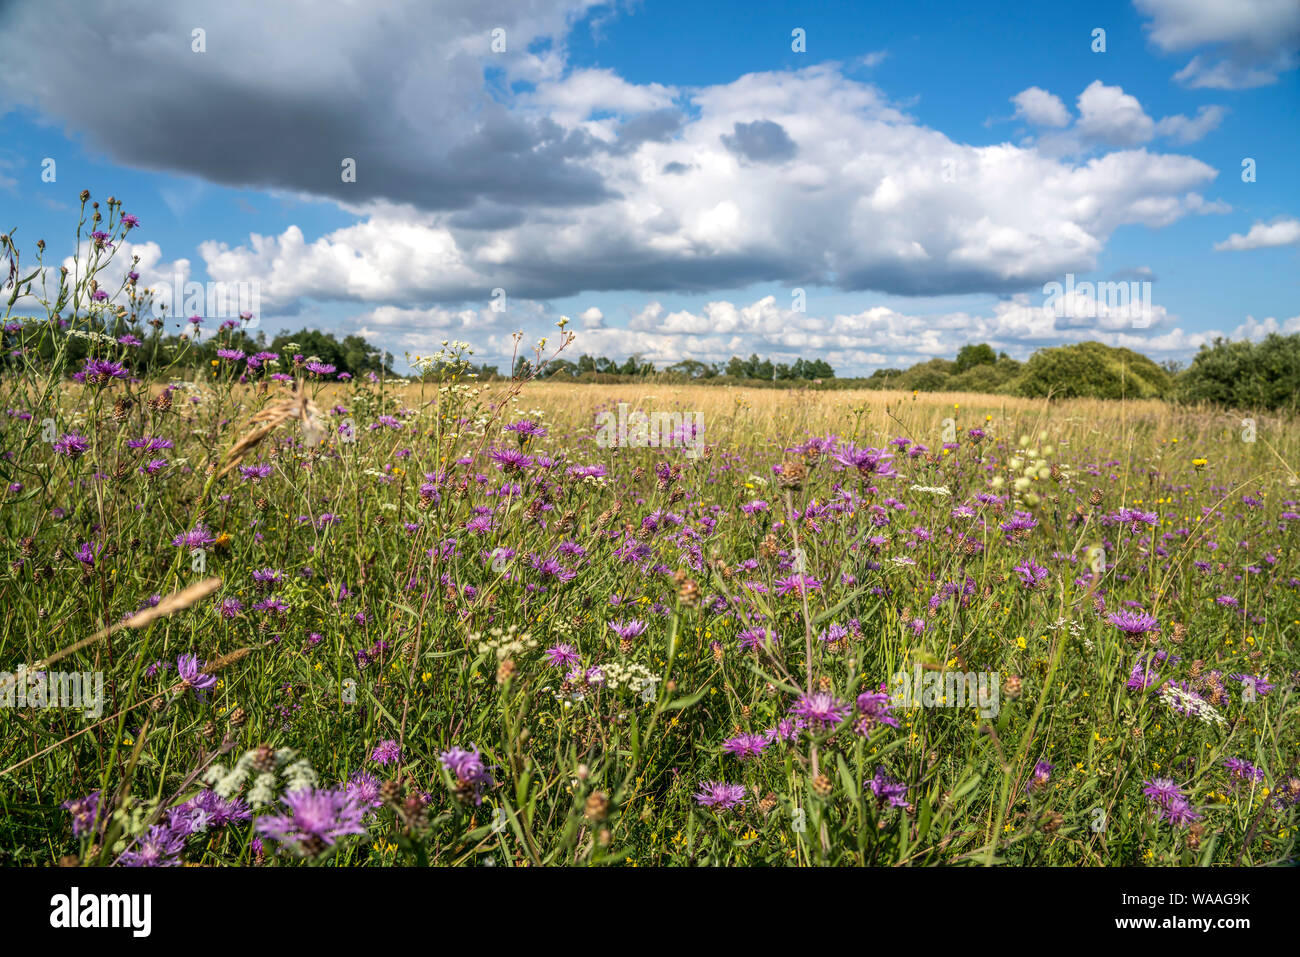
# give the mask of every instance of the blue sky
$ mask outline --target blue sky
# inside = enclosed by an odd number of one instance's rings
[[[988,341],[1018,357],[1060,342],[1096,339],[1182,360],[1209,338],[1300,331],[1300,68],[1300,5],[1291,0],[1146,0],[1089,4],[998,3],[820,4],[452,0],[429,3],[204,4],[14,0],[0,10],[0,228],[15,228],[25,250],[44,237],[50,263],[71,255],[78,192],[117,196],[143,223],[124,253],[140,254],[143,279],[257,284],[261,329],[312,327],[360,333],[397,354],[432,354],[444,339],[467,341],[489,362],[509,354],[516,329],[531,343],[567,314],[579,334],[571,352],[724,361],[731,354],[826,358],[843,374],[951,355],[966,341]],[[1045,285],[1088,282],[1149,281],[1142,307],[1084,292],[1049,310]],[[356,182],[340,177],[343,158],[357,161]],[[1242,182],[1242,159],[1255,161],[1255,181]]]

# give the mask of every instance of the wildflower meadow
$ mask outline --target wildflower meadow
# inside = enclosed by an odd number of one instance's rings
[[[1275,865],[1295,862],[1299,792],[1300,434],[1293,416],[1154,401],[1042,400],[964,393],[743,389],[655,382],[603,386],[477,376],[463,343],[415,360],[416,376],[350,375],[292,348],[249,355],[236,339],[250,315],[190,334],[218,350],[203,366],[159,363],[160,329],[132,272],[109,284],[115,247],[139,222],[114,199],[99,208],[83,193],[77,267],[61,270],[14,255],[4,330],[0,608],[0,862],[9,865],[372,867],[395,865]],[[532,371],[582,345],[566,322],[533,348]]]

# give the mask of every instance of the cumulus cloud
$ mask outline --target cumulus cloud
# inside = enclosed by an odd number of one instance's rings
[[[1258,341],[1271,334],[1287,335],[1300,333],[1300,314],[1280,322],[1275,317],[1267,317],[1262,320],[1256,320],[1254,316],[1248,316],[1244,322],[1233,330],[1231,339],[1247,339]]]
[[[1228,111],[1225,107],[1214,105],[1205,105],[1200,108],[1194,118],[1178,115],[1166,117],[1157,122],[1155,131],[1158,135],[1168,137],[1181,144],[1186,144],[1198,141],[1221,124]]]
[[[1061,99],[1053,94],[1036,86],[1032,86],[1010,98],[1016,106],[1015,117],[1035,125],[1054,127],[1064,127],[1070,123],[1070,113]]]
[[[1144,26],[1153,44],[1164,53],[1199,52],[1173,77],[1189,87],[1234,90],[1274,84],[1281,74],[1300,67],[1300,5],[1293,0],[1134,0],[1137,11],[1151,20]]]
[[[1181,145],[1199,141],[1220,125],[1229,110],[1219,105],[1202,105],[1193,118],[1178,113],[1155,121],[1145,110],[1138,99],[1118,86],[1107,85],[1100,80],[1094,80],[1077,97],[1078,119],[1071,125],[1071,114],[1058,97],[1037,87],[1030,87],[1011,98],[1016,107],[1014,118],[1047,128],[1036,145],[1050,155],[1065,156],[1089,153],[1100,149],[1137,147],[1161,136]]]
[[[1070,271],[1087,272],[1115,228],[1133,222],[1155,227],[1221,208],[1200,195],[1218,173],[1195,158],[1126,148],[1075,163],[1023,145],[968,146],[918,123],[890,104],[872,85],[849,79],[832,64],[791,72],[751,74],[732,82],[691,91],[692,114],[669,139],[643,139],[634,151],[599,150],[587,160],[612,197],[595,205],[526,212],[522,220],[488,206],[477,220],[400,205],[372,206],[365,220],[309,240],[297,227],[232,246],[208,242],[199,247],[210,273],[222,279],[260,278],[269,301],[283,304],[297,297],[416,305],[430,300],[484,302],[497,287],[518,298],[543,299],[607,290],[702,292],[764,281],[918,295],[970,292],[1012,293]],[[779,163],[754,161],[775,155],[790,157]]]
[[[1214,245],[1215,251],[1240,251],[1283,246],[1300,243],[1300,220],[1293,218],[1279,218],[1270,223],[1256,222],[1245,236],[1238,233],[1231,234],[1229,238]]]
[[[1099,80],[1095,80],[1078,96],[1077,105],[1080,115],[1077,125],[1078,130],[1086,137],[1109,145],[1122,147],[1139,145],[1148,142],[1154,136],[1156,124],[1145,112],[1136,97],[1125,93],[1120,86],[1107,86]]]
[[[840,375],[863,374],[885,365],[902,367],[937,357],[951,357],[963,343],[984,342],[1021,360],[1038,348],[1091,340],[1127,347],[1155,356],[1186,356],[1221,332],[1190,333],[1177,326],[1177,318],[1139,289],[1136,297],[1116,296],[1114,286],[1080,284],[1056,303],[1041,293],[1023,293],[996,302],[987,311],[911,312],[876,304],[857,311],[817,315],[784,308],[771,294],[744,305],[727,300],[711,300],[698,309],[668,310],[656,299],[638,308],[625,327],[603,327],[580,330],[570,360],[583,353],[621,358],[633,353],[662,367],[686,358],[722,363],[732,356],[756,353],[782,363],[813,356],[826,358]],[[392,326],[402,348],[431,351],[443,337],[465,338],[492,361],[509,361],[515,347],[511,328],[498,323],[492,328],[476,326],[472,315],[449,316],[437,314],[438,325],[424,332],[401,322]],[[555,318],[547,309],[532,309],[533,325],[525,335],[548,335]]]

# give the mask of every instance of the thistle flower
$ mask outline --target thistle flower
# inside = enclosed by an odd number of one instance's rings
[[[109,360],[88,357],[84,360],[83,369],[72,376],[74,380],[79,381],[91,386],[103,386],[113,379],[126,379],[130,378],[130,372],[124,364]]]
[[[356,805],[370,812],[382,805],[381,785],[377,778],[365,771],[354,774],[345,787],[348,795]]]
[[[205,547],[215,543],[216,538],[208,527],[201,523],[197,523],[193,529],[173,537],[172,546],[190,549]]]
[[[611,621],[607,623],[609,628],[622,640],[630,640],[639,636],[645,632],[647,628],[646,623],[640,620],[634,619],[620,622]]]
[[[769,743],[768,739],[762,735],[756,734],[742,734],[723,741],[722,752],[735,756],[743,761],[760,755]]]
[[[1000,525],[1001,530],[1010,534],[1026,534],[1039,524],[1036,518],[1030,513],[1022,511],[1016,511],[1010,519]]]
[[[489,456],[496,461],[503,472],[508,473],[525,471],[534,464],[534,458],[515,449],[504,449],[494,448],[489,451]]]
[[[177,660],[177,672],[185,688],[197,690],[205,690],[214,686],[217,681],[216,676],[205,674],[202,670],[203,665],[194,654],[185,653],[180,655]]]
[[[494,783],[492,776],[484,765],[481,753],[472,744],[469,750],[453,747],[440,755],[440,761],[445,769],[456,779],[457,792],[464,798],[470,800],[477,806],[481,804],[483,791]]]
[[[891,461],[894,456],[881,449],[857,446],[850,442],[845,442],[836,448],[831,457],[842,468],[856,470],[863,479],[869,476],[890,477],[896,474]]]
[[[797,739],[801,731],[806,728],[807,722],[801,719],[791,719],[787,718],[780,720],[772,727],[764,731],[764,737],[770,742],[774,743],[778,741],[789,743]]]
[[[373,750],[370,759],[381,765],[386,765],[400,760],[400,750],[397,740],[387,739],[379,742]]]
[[[797,573],[783,579],[776,579],[775,584],[777,594],[782,596],[791,595],[799,596],[807,592],[820,591],[823,585],[822,581],[807,575]]]
[[[367,833],[363,824],[364,810],[344,789],[305,788],[285,794],[281,801],[290,811],[286,814],[262,816],[256,823],[257,832],[304,856],[317,857],[342,837]]]
[[[66,801],[60,805],[64,809],[69,811],[72,819],[73,837],[80,838],[90,833],[96,824],[100,807],[100,791],[97,790],[83,797]]]
[[[1159,624],[1155,617],[1144,613],[1126,610],[1108,615],[1106,620],[1120,630],[1131,635],[1138,635],[1159,629]]]
[[[837,725],[846,719],[849,714],[848,705],[828,693],[816,692],[802,695],[790,709],[790,713],[805,721],[811,726],[819,726],[824,729]]]
[[[1169,778],[1157,778],[1144,782],[1143,795],[1152,801],[1163,806],[1174,800],[1182,798],[1183,794],[1180,788]]]
[[[743,650],[757,649],[770,645],[775,646],[779,640],[772,630],[760,627],[743,630],[737,634],[738,646]]]
[[[1025,787],[1026,794],[1032,794],[1038,791],[1049,782],[1051,773],[1056,765],[1046,762],[1040,761],[1035,764],[1030,780]]]
[[[891,713],[892,706],[890,696],[886,691],[886,686],[882,681],[877,692],[865,692],[859,695],[856,702],[857,708],[861,716],[854,726],[858,735],[867,736],[876,725],[885,725],[895,728],[900,726],[898,720]]]
[[[889,777],[883,767],[878,767],[873,777],[864,782],[876,798],[881,807],[887,805],[894,807],[910,808],[910,804],[907,800],[908,786]]]
[[[66,433],[53,443],[52,450],[57,454],[73,459],[80,457],[89,447],[89,440],[84,436],[78,433]]]
[[[567,643],[561,643],[545,650],[543,654],[548,664],[554,667],[568,667],[580,663],[581,657],[577,650]]]
[[[123,866],[139,867],[176,866],[180,864],[179,855],[184,846],[184,834],[177,833],[168,825],[157,824],[151,827],[146,835],[138,838],[134,845],[120,855],[119,859]]]
[[[528,419],[524,419],[505,426],[502,431],[517,433],[522,440],[533,437],[542,437],[548,434],[547,429],[538,423]]]
[[[712,808],[716,810],[729,810],[745,803],[745,788],[743,784],[735,784],[713,781],[703,781],[700,786],[700,791],[694,795],[697,802],[700,806]]]
[[[1038,589],[1046,585],[1049,575],[1049,570],[1036,564],[1030,559],[1013,568],[1019,577],[1022,585],[1029,589]]]
[[[1264,772],[1247,761],[1235,757],[1226,759],[1223,763],[1234,782],[1252,782],[1259,783],[1264,780]]]

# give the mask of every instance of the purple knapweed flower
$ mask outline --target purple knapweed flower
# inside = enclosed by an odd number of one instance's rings
[[[821,692],[803,694],[790,709],[790,713],[812,725],[827,728],[837,725],[849,716],[849,706],[829,693]]]
[[[203,664],[194,654],[184,653],[177,658],[177,672],[184,686],[196,690],[205,690],[214,686],[217,681],[217,677],[202,672]]]
[[[370,759],[381,765],[386,765],[398,761],[400,757],[400,749],[397,741],[390,739],[386,739],[379,742],[373,750]]]
[[[700,786],[700,791],[694,795],[697,802],[700,806],[712,808],[716,810],[728,810],[745,803],[745,785],[711,781],[703,781]]]
[[[317,857],[343,837],[367,833],[363,824],[364,810],[344,789],[305,788],[285,795],[282,800],[290,813],[260,817],[255,827],[259,833],[304,856]]]

